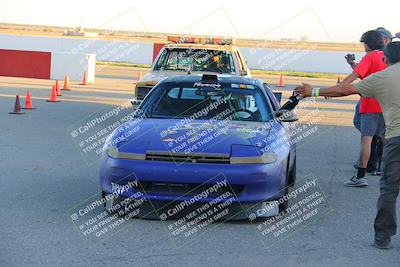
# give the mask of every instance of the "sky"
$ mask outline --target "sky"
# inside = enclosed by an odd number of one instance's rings
[[[277,1],[263,0],[230,1],[224,0],[169,0],[165,1],[145,0],[136,1],[128,0],[87,0],[83,1],[73,0],[64,1],[46,0],[0,0],[0,22],[7,23],[30,24],[76,27],[80,25],[93,28],[114,29],[149,32],[167,32],[174,33],[230,36],[241,38],[253,38],[270,39],[293,38],[298,39],[304,37],[311,41],[344,42],[358,42],[363,32],[380,27],[384,27],[395,33],[400,31],[400,0],[375,1],[365,0],[337,0],[333,1],[315,0],[281,0]]]

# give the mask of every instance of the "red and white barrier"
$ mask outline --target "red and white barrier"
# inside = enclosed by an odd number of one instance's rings
[[[153,49],[152,62],[154,62],[158,55],[160,51],[164,46],[166,44],[162,43],[154,43],[153,45]]]
[[[31,78],[50,79],[51,75],[50,71],[51,67],[51,52],[24,51],[18,50],[10,50],[0,49],[0,76],[24,77]]]
[[[51,69],[50,71],[51,75],[51,79],[58,80],[64,80],[65,75],[69,75],[70,80],[75,81],[82,81],[83,74],[86,70],[87,74],[87,81],[94,84],[95,80],[96,59],[95,54],[80,54],[68,53],[52,52],[51,63]]]
[[[31,78],[46,79],[63,80],[65,75],[69,76],[70,80],[75,81],[81,81],[84,72],[87,71],[87,79],[89,83],[93,83],[95,80],[95,67],[96,61],[95,54],[76,54],[70,53],[48,52],[34,51],[16,50],[0,49],[0,76],[22,77]]]

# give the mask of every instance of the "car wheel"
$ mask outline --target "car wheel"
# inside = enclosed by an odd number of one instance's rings
[[[279,204],[279,213],[283,212],[284,211],[288,208],[288,201],[284,201],[283,203]],[[286,196],[288,193],[288,186],[285,186],[284,192],[284,196]]]
[[[289,157],[288,159],[288,164],[286,174],[285,185],[284,192],[284,196],[288,196],[287,195],[289,192],[290,180],[290,176],[291,170],[289,170]],[[279,213],[286,210],[288,207],[288,201],[284,201],[283,203],[279,204]]]
[[[290,187],[295,185],[296,179],[296,157],[295,155],[294,160],[291,170],[290,168],[289,179],[288,183]]]
[[[114,199],[113,203],[110,205],[111,204],[107,204],[107,200],[103,205],[107,212],[111,214],[115,214],[120,215],[120,211],[123,211],[124,209],[124,207],[123,206],[119,204],[120,200],[121,199]],[[102,198],[104,199],[106,197],[106,193],[104,192],[102,192]]]

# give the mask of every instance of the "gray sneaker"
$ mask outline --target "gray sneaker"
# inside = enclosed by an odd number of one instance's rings
[[[388,249],[392,248],[391,241],[391,239],[390,238],[387,238],[383,239],[376,239],[374,243],[374,246],[380,249]]]
[[[368,183],[366,179],[364,178],[357,178],[357,176],[353,176],[351,179],[345,182],[344,181],[344,186],[353,187],[361,187],[368,186]]]

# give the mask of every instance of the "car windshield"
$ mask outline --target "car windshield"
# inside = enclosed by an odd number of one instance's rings
[[[196,83],[191,86],[173,86],[164,90],[158,88],[159,95],[152,105],[150,117],[155,118],[179,118],[202,119],[211,119],[222,120],[226,119],[233,120],[256,121],[266,121],[270,119],[271,114],[269,106],[265,97],[261,90],[253,85],[241,85],[247,88],[240,89],[238,84],[232,84],[228,87],[206,87],[208,86],[196,87]],[[159,86],[163,86],[161,83]]]
[[[155,65],[154,70],[169,70],[194,71],[213,72],[225,74],[235,74],[235,69],[233,59],[231,53],[226,51],[213,50],[199,49],[180,49],[176,48],[172,49],[168,48],[163,51]]]

